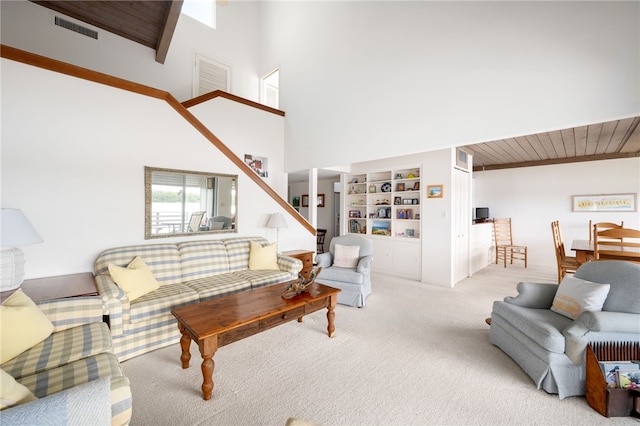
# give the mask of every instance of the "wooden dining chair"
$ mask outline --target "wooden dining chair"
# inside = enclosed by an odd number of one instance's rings
[[[527,246],[517,245],[513,245],[511,218],[506,219],[494,219],[493,221],[494,241],[496,249],[496,264],[499,264],[502,259],[505,269],[507,264],[507,259],[511,265],[514,259],[524,261],[524,267],[527,268]]]
[[[558,279],[558,284],[560,284],[562,280],[567,273],[575,273],[575,272],[579,266],[576,257],[568,256],[566,254],[562,236],[559,221],[553,221],[551,225],[557,261]]]
[[[316,238],[317,236],[317,253],[320,254],[320,253],[324,253],[324,247],[325,239],[327,231],[326,229],[317,229]]]
[[[607,229],[594,232],[594,256],[596,261],[605,260],[623,260],[640,263],[640,230],[628,228],[621,228],[617,229]]]
[[[620,225],[615,223],[607,222],[601,222],[593,223],[592,220],[589,220],[589,242],[593,242],[594,232],[594,225],[598,230],[613,229],[619,229],[624,227],[624,221],[621,221]]]

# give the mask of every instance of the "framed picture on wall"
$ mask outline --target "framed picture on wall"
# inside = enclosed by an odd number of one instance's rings
[[[427,188],[427,197],[430,198],[442,198],[443,196],[443,185],[429,185]]]

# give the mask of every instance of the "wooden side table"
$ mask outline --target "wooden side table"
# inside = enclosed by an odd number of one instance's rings
[[[302,261],[303,265],[301,272],[306,279],[308,279],[310,274],[313,267],[313,259],[314,251],[304,250],[293,250],[291,251],[283,252],[282,254],[287,256],[296,258]]]
[[[25,280],[20,287],[26,295],[30,297],[35,302],[55,299],[86,296],[98,296],[98,294],[93,274],[89,272]],[[3,301],[11,295],[15,290],[0,292],[0,301]]]

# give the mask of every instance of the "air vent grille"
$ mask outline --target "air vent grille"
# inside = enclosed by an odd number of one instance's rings
[[[67,20],[57,16],[54,16],[54,24],[59,27],[67,29],[83,35],[98,40],[98,32],[89,28],[83,26]]]

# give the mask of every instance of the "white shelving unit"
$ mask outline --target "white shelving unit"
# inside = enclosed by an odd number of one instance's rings
[[[345,215],[348,219],[347,233],[361,234],[410,239],[420,239],[420,216],[421,190],[420,168],[414,168],[348,175],[345,192],[347,197],[347,211]]]
[[[344,188],[346,212],[344,214],[348,219],[346,233],[351,234],[361,234],[373,240],[375,254],[372,269],[413,279],[420,279],[421,275],[421,194],[421,178],[420,167],[398,169],[347,175]]]

